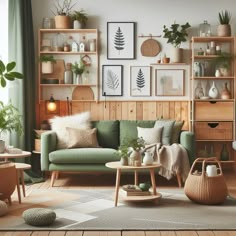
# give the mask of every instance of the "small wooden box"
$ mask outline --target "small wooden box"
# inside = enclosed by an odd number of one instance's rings
[[[197,140],[232,140],[233,138],[233,122],[195,122],[194,124],[194,128],[195,136]]]
[[[225,102],[217,101],[208,101],[204,102],[196,102],[195,105],[195,112],[194,119],[197,120],[201,120],[211,121],[218,120],[216,121],[222,120],[227,121],[232,121],[234,118],[234,102],[229,101]]]

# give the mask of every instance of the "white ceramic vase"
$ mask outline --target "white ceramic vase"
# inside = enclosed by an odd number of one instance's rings
[[[143,159],[143,164],[146,165],[152,165],[153,163],[153,153],[147,152],[145,152],[145,155]]]
[[[217,98],[219,94],[218,90],[215,85],[215,84],[214,80],[213,83],[209,91],[209,94],[208,94],[210,98],[214,98],[213,99]]]
[[[181,63],[183,59],[183,49],[181,48],[177,48],[173,47],[172,50],[171,58],[171,62],[176,63]]]

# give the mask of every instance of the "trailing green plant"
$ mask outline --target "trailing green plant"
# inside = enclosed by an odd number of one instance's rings
[[[5,64],[4,64],[2,60],[0,60],[0,85],[3,87],[5,87],[7,82],[7,80],[12,81],[16,79],[23,79],[23,74],[19,72],[14,71],[15,65],[16,67],[16,62],[13,61],[9,63]]]
[[[230,53],[226,52],[221,52],[213,61],[213,62],[216,66],[218,68],[224,68],[229,69],[234,56]]]
[[[53,63],[56,63],[56,60],[53,55],[41,55],[39,59],[40,62],[49,62],[49,61]]]
[[[85,70],[86,65],[84,63],[82,59],[81,58],[79,62],[80,63],[76,62],[75,63],[71,65],[71,68],[74,74],[75,73],[76,75],[80,74],[79,75],[83,74],[83,73]]]
[[[70,16],[72,20],[72,21],[77,20],[81,23],[82,27],[85,27],[88,19],[88,15],[87,14],[84,10],[79,10],[81,11],[75,11],[71,14],[70,15]]]
[[[224,10],[226,11],[222,11],[218,13],[219,21],[219,23],[224,25],[224,24],[228,25],[230,22],[232,15],[228,10]]]
[[[191,26],[188,22],[182,25],[175,23],[170,26],[170,28],[167,28],[165,24],[163,27],[163,31],[164,35],[163,37],[168,39],[167,42],[167,43],[171,43],[173,46],[177,48],[180,47],[181,43],[187,41],[187,35],[188,37],[187,29],[191,27]]]
[[[76,4],[77,3],[72,4],[72,0],[63,0],[61,4],[60,0],[56,0],[55,9],[56,7],[56,13],[55,13],[52,11],[54,15],[58,15],[67,16],[69,15],[72,9]]]
[[[6,105],[4,105],[4,103],[0,101],[0,138],[2,134],[6,132],[10,132],[14,131],[21,135],[23,134],[22,117],[19,112],[19,110],[10,103]]]

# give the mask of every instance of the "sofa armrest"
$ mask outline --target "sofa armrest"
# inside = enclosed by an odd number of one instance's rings
[[[181,131],[180,138],[180,143],[183,147],[184,146],[188,153],[190,164],[191,166],[194,161],[196,157],[195,148],[195,136],[193,132],[189,131],[183,131],[182,133]]]
[[[55,150],[56,150],[57,141],[57,137],[56,133],[52,131],[50,131],[43,133],[41,136],[41,170],[44,171],[49,170],[49,153]]]

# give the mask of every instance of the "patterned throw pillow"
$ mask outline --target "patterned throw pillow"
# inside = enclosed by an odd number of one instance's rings
[[[66,129],[68,132],[70,138],[68,144],[68,148],[94,148],[99,147],[97,139],[97,130],[96,128],[84,130],[82,129],[76,129],[67,127]]]
[[[145,144],[149,144],[160,143],[162,134],[163,127],[146,128],[138,127],[137,126],[138,133],[138,137],[143,138],[145,142]]]

